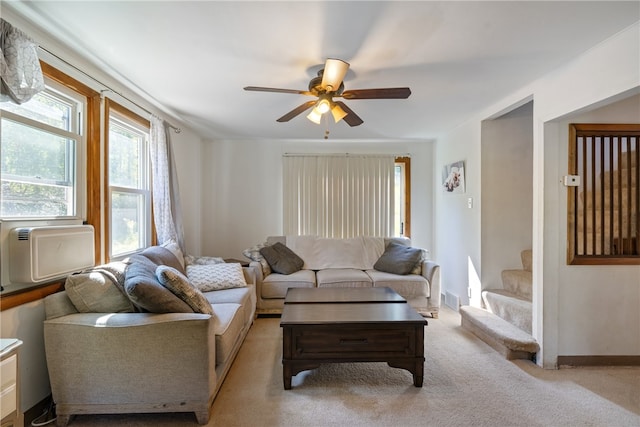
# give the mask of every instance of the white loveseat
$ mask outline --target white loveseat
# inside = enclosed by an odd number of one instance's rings
[[[340,287],[389,287],[406,299],[419,313],[437,318],[440,304],[440,266],[429,259],[427,251],[421,250],[422,255],[409,274],[396,274],[378,270],[374,267],[390,243],[398,244],[410,247],[410,240],[405,238],[361,237],[342,239],[321,238],[313,236],[271,236],[263,243],[242,252],[251,261],[249,266],[254,268],[256,277],[257,314],[281,313],[287,288]],[[290,274],[275,273],[260,251],[264,248],[278,243],[283,244],[304,261],[303,268]]]

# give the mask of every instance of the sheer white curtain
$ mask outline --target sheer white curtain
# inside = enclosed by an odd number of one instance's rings
[[[360,236],[390,236],[393,232],[394,210],[394,178],[395,156],[377,155],[348,155],[284,155],[283,160],[283,168],[284,234],[289,235],[317,235],[322,237],[345,238]]]
[[[20,30],[14,27],[5,20],[0,18],[0,101],[11,101],[17,104],[28,102],[35,94],[45,89],[44,80],[37,53],[37,45],[33,40]]]
[[[168,123],[156,116],[152,116],[151,121],[150,149],[152,165],[153,204],[154,220],[159,245],[171,241],[176,241],[185,254],[184,236],[181,213],[178,182],[175,167],[175,162],[171,145],[169,128]]]

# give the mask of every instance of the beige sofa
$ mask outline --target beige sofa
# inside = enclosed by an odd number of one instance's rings
[[[170,266],[186,273],[186,269],[172,253],[160,247],[152,247],[122,263],[113,263],[93,269],[90,274],[95,280],[89,285],[71,275],[67,280],[65,291],[48,296],[45,300],[46,319],[44,323],[45,348],[53,399],[56,405],[57,424],[64,427],[75,414],[174,412],[194,412],[199,424],[209,423],[211,405],[254,319],[256,306],[255,279],[252,268],[243,268],[240,273],[247,285],[199,293],[211,306],[214,315],[197,313],[182,300],[171,300],[172,293],[148,276],[161,265]],[[150,289],[162,292],[151,296]],[[103,278],[101,285],[96,276]]]
[[[405,298],[419,313],[437,318],[440,305],[440,268],[438,264],[429,260],[427,252],[422,250],[423,255],[410,274],[396,274],[377,270],[373,267],[386,250],[390,242],[410,247],[410,240],[405,238],[359,237],[347,239],[329,239],[312,236],[269,236],[265,242],[243,251],[244,255],[251,260],[250,266],[256,270],[257,314],[274,313],[281,313],[287,288],[340,287],[389,287]],[[270,265],[260,252],[266,246],[274,245],[278,243],[284,244],[304,261],[303,269],[289,274],[282,274],[273,272]]]

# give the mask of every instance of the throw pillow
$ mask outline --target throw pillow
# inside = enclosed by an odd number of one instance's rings
[[[304,265],[304,261],[290,249],[282,243],[278,242],[270,246],[266,246],[259,250],[261,254],[265,258],[272,270],[278,273],[287,275],[295,272],[301,270]]]
[[[223,264],[187,265],[187,277],[192,284],[201,291],[204,292],[241,287],[247,286],[241,265],[237,263],[221,263]]]
[[[130,264],[125,273],[125,291],[133,303],[142,311],[157,313],[192,313],[193,309],[160,283],[155,275],[155,271],[158,266],[146,257],[141,255],[136,254],[131,256],[129,259]]]
[[[190,280],[178,270],[169,266],[162,265],[157,267],[156,271],[156,275],[161,284],[163,285],[191,307],[194,312],[213,315],[214,313],[211,305],[203,294],[188,281]]]
[[[67,277],[65,284],[65,289],[68,297],[76,308],[78,312],[85,313],[100,313],[133,312],[135,307],[123,291],[118,288],[107,272],[96,269],[90,271],[71,275]]]
[[[427,260],[429,259],[429,253],[426,249],[421,249],[421,256],[419,260],[413,268],[411,272],[411,274],[415,274],[419,275],[422,274],[422,263]]]
[[[162,265],[167,265],[172,267],[184,274],[185,270],[183,266],[178,259],[169,249],[158,246],[152,246],[143,250],[140,254],[141,255],[147,258],[151,261],[157,266]]]
[[[174,240],[169,240],[159,245],[169,250],[176,258],[183,268],[185,267],[185,258],[181,249],[178,243]]]
[[[262,271],[264,276],[271,274],[271,269],[268,263],[265,259],[260,252],[261,249],[268,245],[265,243],[261,243],[249,248],[242,251],[243,255],[247,258],[253,261],[259,262],[262,267]]]
[[[374,269],[385,272],[402,275],[409,274],[420,259],[422,255],[421,249],[405,246],[394,242],[390,242],[385,249],[385,251],[374,265]]]
[[[220,257],[201,256],[185,255],[185,261],[186,265],[205,265],[225,263],[224,259]]]

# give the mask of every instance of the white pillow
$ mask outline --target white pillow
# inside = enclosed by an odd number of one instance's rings
[[[218,290],[234,288],[247,286],[241,265],[238,263],[222,263],[220,264],[188,265],[186,269],[188,278],[195,287],[204,292]]]

